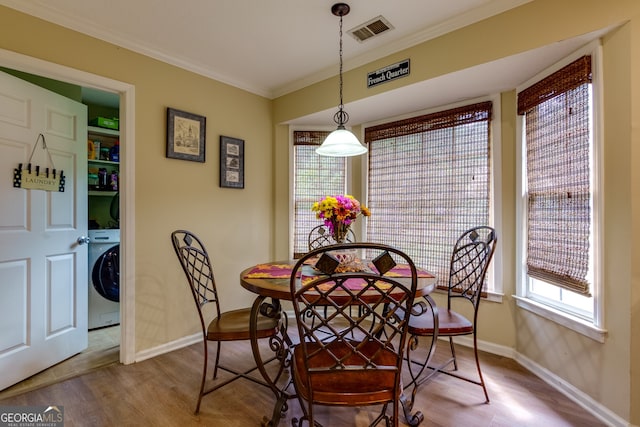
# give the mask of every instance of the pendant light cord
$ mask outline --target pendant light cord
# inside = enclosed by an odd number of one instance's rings
[[[334,157],[347,157],[361,155],[368,151],[366,147],[362,145],[356,136],[344,127],[349,119],[349,115],[344,111],[343,90],[343,17],[349,13],[350,9],[349,5],[345,3],[336,3],[331,8],[331,13],[339,18],[339,106],[338,110],[333,117],[334,121],[337,125],[337,129],[328,134],[320,146],[315,150],[318,155]]]
[[[337,123],[339,129],[344,128],[344,124],[349,120],[349,116],[347,112],[342,108],[344,107],[343,100],[343,14],[340,14],[339,31],[339,96],[340,100],[339,105],[339,109],[334,116],[334,122]]]
[[[341,14],[339,25],[339,89],[340,101],[339,108],[342,109],[343,105],[343,18]]]

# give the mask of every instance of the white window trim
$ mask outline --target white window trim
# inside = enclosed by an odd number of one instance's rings
[[[502,118],[501,109],[501,94],[493,94],[473,99],[469,99],[455,103],[426,109],[362,124],[359,140],[364,141],[366,128],[381,124],[429,114],[462,106],[487,101],[492,101],[492,117],[490,121],[490,137],[491,173],[491,185],[489,221],[497,232],[498,241],[492,261],[489,267],[488,275],[493,285],[492,291],[487,292],[486,300],[501,303],[504,295],[503,276],[503,241],[504,237],[502,233],[502,150],[501,144],[502,140],[501,129]],[[362,193],[367,201],[368,199],[367,189],[368,185],[368,155],[367,160],[363,160],[361,173]],[[363,231],[366,233],[366,226]]]
[[[494,226],[497,236],[497,242],[491,264],[488,271],[490,280],[494,280],[492,290],[487,292],[486,300],[501,303],[503,299],[504,288],[503,283],[503,249],[506,239],[502,231],[502,212],[503,208],[502,199],[502,148],[501,144],[502,140],[501,127],[502,129],[501,95],[497,94],[489,97],[493,104],[492,118],[490,122],[491,178],[491,185],[493,189],[490,195],[490,221]]]
[[[593,133],[594,143],[593,190],[594,256],[594,282],[591,290],[594,297],[593,320],[586,320],[528,297],[526,266],[526,198],[523,179],[523,172],[526,166],[523,150],[524,132],[522,115],[517,117],[517,133],[516,156],[518,160],[516,167],[516,216],[517,220],[516,233],[516,261],[518,265],[516,277],[516,294],[514,298],[518,307],[529,311],[599,342],[604,342],[607,332],[604,326],[604,286],[602,270],[603,256],[604,213],[603,168],[603,143],[602,50],[600,39],[588,44],[516,88],[517,93],[584,55],[592,55]]]

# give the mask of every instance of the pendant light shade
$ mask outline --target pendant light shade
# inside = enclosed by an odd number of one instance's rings
[[[361,144],[355,135],[348,130],[342,128],[334,131],[329,134],[320,147],[316,148],[316,153],[320,155],[334,157],[345,157],[359,155],[363,154],[367,152],[367,148]]]
[[[356,136],[345,128],[344,124],[348,122],[349,116],[344,110],[343,99],[343,78],[342,73],[343,69],[342,48],[342,29],[343,17],[349,13],[350,7],[344,3],[337,3],[332,6],[331,10],[334,15],[340,17],[339,32],[339,56],[340,60],[339,79],[339,91],[340,101],[339,108],[334,117],[334,121],[338,124],[337,129],[329,134],[320,147],[316,148],[316,153],[323,156],[340,157],[354,156],[363,154],[368,151],[366,147],[359,142]]]

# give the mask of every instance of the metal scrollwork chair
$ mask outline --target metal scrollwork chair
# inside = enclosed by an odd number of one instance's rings
[[[318,248],[330,245],[333,245],[337,243],[334,239],[329,229],[326,225],[322,224],[321,225],[315,226],[310,232],[308,236],[308,250],[311,251]],[[356,241],[355,235],[352,229],[349,228],[346,235],[345,242],[348,243],[352,243]]]
[[[487,404],[489,398],[479,361],[477,344],[478,310],[480,303],[487,270],[494,253],[497,242],[497,235],[493,228],[486,226],[479,226],[465,231],[458,239],[453,248],[450,263],[450,271],[447,288],[448,295],[447,302],[447,309],[440,308],[438,312],[438,324],[434,326],[431,307],[423,305],[421,315],[412,315],[409,324],[409,334],[412,340],[422,336],[433,336],[435,330],[438,337],[448,337],[451,356],[446,362],[436,367],[429,366],[429,360],[420,362],[411,359],[410,350],[408,355],[409,367],[415,389],[434,374],[440,372],[482,386]],[[453,337],[463,335],[473,335],[473,345],[478,379],[463,375],[458,372],[458,368]],[[454,300],[464,300],[471,304],[473,311],[473,318],[469,319],[452,308]],[[452,363],[454,369],[444,369]],[[428,375],[423,375],[427,367],[430,371]],[[418,365],[417,373],[412,369]]]
[[[215,282],[212,264],[209,256],[202,242],[191,232],[184,230],[177,230],[171,233],[172,244],[185,274],[197,308],[202,330],[204,349],[204,360],[201,383],[195,413],[199,412],[200,407],[203,396],[224,386],[240,378],[245,378],[254,382],[267,386],[266,383],[247,375],[258,368],[254,367],[245,371],[241,371],[219,364],[222,341],[250,341],[250,320],[251,308],[246,308],[223,312],[220,308],[220,302]],[[218,369],[234,374],[233,376],[205,390],[208,362],[208,344],[209,340],[217,343],[213,374],[213,379],[217,378]],[[277,319],[260,316],[257,325],[257,338],[268,338],[277,335],[279,324]],[[206,313],[214,312],[206,316],[203,307],[210,303],[214,308]]]
[[[346,406],[382,405],[381,413],[371,425],[377,425],[382,419],[389,425],[398,426],[400,401],[402,392],[401,377],[407,335],[408,313],[413,304],[418,279],[415,266],[411,258],[399,250],[386,245],[370,243],[349,243],[318,248],[303,256],[294,267],[290,280],[290,287],[300,343],[294,348],[291,371],[296,392],[304,414],[302,418],[291,420],[294,427],[306,420],[309,426],[319,426],[313,405]],[[354,249],[366,253],[368,259],[373,259],[370,266],[366,266],[359,271],[342,272],[349,269],[340,268],[338,260],[332,256],[331,250]],[[385,274],[396,265],[396,261],[408,265],[411,271],[408,277],[400,278]],[[318,259],[314,267],[307,265],[309,259]],[[359,306],[358,314],[352,315],[352,306]],[[388,405],[392,407],[391,415],[387,414]],[[312,322],[300,321],[312,317]],[[423,414],[417,414],[421,421]]]

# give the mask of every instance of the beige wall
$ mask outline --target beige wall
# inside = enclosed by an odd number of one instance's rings
[[[0,48],[13,51],[135,85],[136,95],[136,224],[132,232],[136,242],[136,351],[147,350],[198,331],[189,296],[168,240],[171,229],[188,226],[204,238],[216,264],[220,293],[231,308],[251,301],[252,297],[238,287],[238,273],[243,267],[268,259],[288,257],[289,199],[289,132],[282,122],[335,106],[336,77],[271,101],[7,9],[0,7]],[[636,0],[536,0],[518,8],[371,63],[345,73],[345,100],[349,102],[610,26],[625,24],[604,38],[605,114],[605,325],[610,333],[603,345],[516,307],[511,297],[515,290],[515,185],[515,92],[502,93],[502,141],[503,201],[500,245],[503,249],[504,302],[486,304],[481,308],[481,340],[509,347],[563,379],[631,424],[640,425],[640,367],[640,335],[632,332],[640,330],[640,257],[631,241],[640,241],[639,186],[638,182],[640,97],[640,3]],[[202,164],[165,158],[165,108],[169,106],[207,116],[207,162]],[[234,190],[218,188],[218,137],[222,134],[246,140],[245,190]],[[411,57],[412,75],[367,91],[361,84],[367,71]],[[359,160],[354,160],[354,171],[360,171]]]
[[[135,188],[136,220],[134,229],[127,232],[135,238],[136,352],[150,349],[196,333],[198,329],[197,319],[189,291],[170,243],[169,234],[174,229],[184,227],[198,233],[206,243],[215,263],[218,286],[226,307],[233,308],[252,303],[252,295],[238,286],[238,275],[243,268],[273,257],[273,138],[270,100],[220,83],[112,45],[98,41],[24,15],[0,6],[0,48],[16,52],[134,85],[135,89]],[[207,117],[206,142],[206,163],[201,163],[165,158],[166,107],[176,108]],[[223,189],[218,186],[219,135],[245,139],[245,190]]]
[[[620,417],[640,426],[640,369],[635,361],[640,360],[640,335],[630,333],[640,329],[640,264],[639,255],[630,238],[639,234],[638,197],[638,168],[640,136],[639,127],[640,88],[637,83],[640,73],[640,2],[633,0],[535,0],[516,9],[429,41],[345,73],[345,99],[347,103],[390,90],[540,47],[597,30],[623,25],[603,38],[604,61],[605,171],[603,194],[605,198],[604,239],[605,264],[604,273],[605,327],[610,331],[604,345],[517,307],[511,297],[516,291],[515,229],[515,148],[516,138],[515,91],[502,93],[502,217],[500,244],[503,250],[502,271],[505,298],[503,303],[485,303],[480,311],[480,339],[488,343],[514,348],[517,353],[564,380]],[[274,115],[276,124],[334,107],[335,99],[326,95],[336,88],[337,80],[333,78],[274,100]],[[411,76],[367,90],[362,84],[367,72],[406,58],[411,58]],[[287,146],[288,139],[276,137],[276,147]],[[280,203],[276,203],[276,216],[280,215]]]

